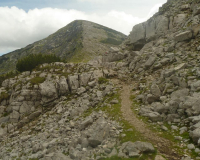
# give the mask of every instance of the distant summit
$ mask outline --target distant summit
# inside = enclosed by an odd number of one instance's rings
[[[125,39],[126,35],[123,34],[114,30],[98,24],[92,22],[81,20],[75,20],[66,26],[62,28],[53,34],[44,39],[29,45],[24,48],[11,52],[0,57],[0,73],[4,73],[15,69],[15,65],[18,59],[19,59],[30,54],[36,54],[40,53],[45,54],[54,54],[70,62],[86,62],[91,59],[95,56],[100,55],[105,52],[111,47],[120,45]]]

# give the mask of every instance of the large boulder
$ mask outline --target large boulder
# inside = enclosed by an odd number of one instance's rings
[[[72,75],[74,76],[70,75],[68,77],[68,81],[69,87],[72,93],[76,93],[76,92],[79,87],[79,79],[78,75]]]
[[[200,128],[198,128],[190,132],[190,136],[195,143],[198,143],[198,141],[200,138]]]
[[[67,81],[65,77],[63,76],[61,76],[58,83],[59,89],[59,93],[60,95],[64,95],[69,92],[69,89]]]
[[[3,114],[6,108],[5,106],[0,106],[0,116]]]
[[[80,129],[83,130],[84,129],[93,123],[93,121],[92,117],[88,117],[87,119],[83,121],[80,125]]]
[[[91,75],[93,73],[81,73],[83,74],[79,75],[80,82],[80,86],[84,86],[88,85],[89,79],[90,81]]]
[[[189,95],[189,89],[185,88],[184,89],[178,90],[172,93],[171,95],[171,99],[174,100],[179,99],[183,101],[185,100],[185,97]]]
[[[91,80],[96,80],[101,77],[103,77],[103,71],[101,70],[97,70],[93,71],[93,72],[91,76]]]
[[[155,150],[152,144],[151,143],[136,141],[138,142],[133,142],[135,143],[128,141],[130,142],[127,142],[123,143],[119,151],[118,157],[119,156],[120,157],[126,158],[130,157],[131,158],[135,157],[139,157],[141,153],[154,153],[155,151]]]
[[[200,7],[195,7],[195,9],[193,11],[193,16],[195,16],[200,14]]]
[[[168,30],[169,20],[168,18],[162,15],[161,15],[157,17],[156,18],[156,34],[160,34],[164,33]]]
[[[200,91],[200,80],[197,81],[192,83],[191,86],[191,90],[194,91]]]
[[[51,101],[52,100],[58,97],[57,92],[55,85],[56,84],[51,81],[46,81],[42,83],[39,85],[39,86],[42,97],[42,101],[45,102]]]
[[[150,56],[148,60],[145,62],[144,67],[147,69],[153,65],[156,59],[156,56]]]
[[[162,119],[161,115],[157,112],[149,112],[151,113],[147,113],[145,116],[149,118],[150,120],[154,122],[161,121],[162,121]]]
[[[14,123],[19,121],[20,114],[18,114],[20,113],[14,110],[13,111],[10,115],[10,122],[13,122]]]
[[[173,26],[177,26],[181,24],[182,24],[183,21],[187,18],[187,14],[179,14],[175,16],[173,20]]]
[[[148,94],[146,98],[146,102],[150,104],[159,100],[159,97],[156,96],[151,94]]]
[[[148,20],[145,25],[146,25],[146,37],[147,41],[152,40],[150,39],[154,39],[156,31],[156,23],[154,18],[152,18]]]
[[[1,137],[6,134],[7,134],[7,129],[6,125],[3,129],[0,125],[0,137]]]
[[[101,144],[103,141],[104,140],[109,136],[110,128],[110,127],[107,122],[104,118],[99,118],[96,122],[94,126],[92,127],[92,131],[89,135],[89,139],[88,140],[89,146],[93,147],[94,148]]]
[[[152,94],[157,97],[160,97],[161,96],[161,92],[159,86],[155,84],[152,84],[151,89],[150,88],[151,94]]]
[[[145,28],[145,24],[144,23],[140,23],[140,24],[135,25],[132,30],[130,34],[130,39],[131,43],[135,43],[139,41],[145,41],[145,38],[146,34],[145,36],[146,31]]]
[[[179,42],[187,40],[190,40],[193,36],[193,35],[192,31],[188,30],[190,31],[187,31],[180,33],[175,36],[175,41]]]
[[[30,106],[25,102],[24,101],[20,107],[19,113],[22,114],[23,114],[27,113],[31,111],[31,106]]]

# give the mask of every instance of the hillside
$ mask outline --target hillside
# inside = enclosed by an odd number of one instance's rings
[[[89,159],[96,160],[195,160],[200,159],[200,79],[200,68],[199,64],[200,58],[200,2],[196,0],[168,0],[155,15],[145,22],[134,26],[131,33],[123,44],[108,51],[103,56],[99,56],[87,63],[65,63],[57,62],[49,64],[43,64],[32,72],[24,72],[12,78],[4,80],[0,88],[0,159],[36,159],[46,160],[50,159],[73,160],[85,160]]]
[[[19,59],[30,54],[35,54],[39,53],[46,54],[54,54],[70,62],[86,62],[91,59],[95,56],[100,55],[106,51],[111,47],[120,45],[126,37],[125,35],[116,31],[98,24],[92,22],[80,20],[76,20],[67,25],[66,27],[62,28],[55,33],[42,40],[38,41],[23,48],[12,52],[7,54],[0,57],[0,73],[8,72],[15,69],[15,65],[18,59]]]

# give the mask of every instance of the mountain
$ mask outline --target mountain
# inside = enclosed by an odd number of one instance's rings
[[[80,20],[77,20],[72,22],[65,27],[59,30],[55,33],[42,40],[38,41],[23,48],[4,55],[0,57],[0,73],[7,72],[11,70],[15,69],[15,65],[18,59],[19,59],[30,54],[44,53],[45,54],[54,54],[70,62],[85,62],[91,59],[95,56],[100,55],[106,52],[110,47],[119,45],[123,42],[126,37],[126,35],[109,28],[103,26],[92,22]]]
[[[46,160],[50,159],[75,160],[97,159],[108,160],[118,159],[159,160],[189,160],[200,159],[200,64],[200,0],[168,0],[153,17],[146,21],[133,27],[132,31],[123,44],[110,50],[106,54],[97,57],[87,63],[66,63],[58,62],[42,65],[33,72],[24,72],[12,78],[4,80],[0,88],[0,159],[37,159]]]

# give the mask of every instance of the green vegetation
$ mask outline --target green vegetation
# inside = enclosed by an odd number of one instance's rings
[[[115,156],[108,158],[103,158],[99,160],[154,160],[156,155],[156,153],[152,154],[142,154],[142,156],[133,158],[121,158],[117,156]]]
[[[48,55],[46,54],[31,54],[19,60],[18,61],[16,65],[16,69],[20,72],[27,71],[31,71],[39,65],[43,64],[44,63],[60,62],[61,60],[60,58],[53,54]]]
[[[118,34],[125,37],[124,34],[121,33],[112,29],[105,27],[101,25],[97,25],[99,26],[94,26],[94,28],[101,29],[107,32],[108,35],[109,33],[113,35],[114,34]]]
[[[0,75],[0,86],[4,80],[11,78],[14,78],[17,74],[18,76],[18,72],[14,71],[16,72],[12,71],[10,72],[9,72],[5,74]]]
[[[156,123],[149,123],[149,119],[146,117],[140,116],[138,115],[138,111],[135,110],[138,109],[139,109],[141,104],[141,102],[136,101],[135,98],[136,97],[135,95],[131,95],[130,99],[132,100],[133,104],[132,110],[137,116],[137,118],[141,120],[147,124],[148,128],[152,131],[156,133],[158,133],[158,135],[175,143],[175,144],[177,144],[172,147],[181,155],[186,154],[182,151],[188,147],[184,146],[186,147],[180,147],[180,140],[176,140],[175,137],[176,136],[181,136],[184,140],[188,141],[188,144],[193,143],[193,142],[188,132],[184,132],[184,133],[180,135],[179,130],[173,130],[171,129],[171,125],[166,122],[164,122],[163,126],[167,127],[168,131],[166,131],[162,130],[160,126]],[[198,157],[197,156],[197,152],[196,154],[194,150],[190,153],[189,153],[192,158]]]
[[[8,98],[10,97],[8,93],[4,92],[2,92],[0,96],[0,102],[4,100],[10,99]]]
[[[1,128],[5,128],[5,123],[2,123],[1,126]]]
[[[103,77],[99,77],[98,82],[100,84],[107,83],[108,81],[109,80]]]
[[[119,41],[115,39],[111,38],[109,38],[99,41],[106,44],[119,45],[123,42],[123,40],[121,41]]]
[[[42,83],[46,80],[45,79],[44,77],[35,77],[31,79],[30,82],[32,85],[36,85],[37,84]]]
[[[94,28],[101,29],[105,31],[107,35],[108,38],[104,39],[100,41],[102,43],[114,45],[119,45],[125,40],[125,37],[123,34],[114,30],[100,25],[101,26],[94,26]],[[122,37],[124,37],[124,38],[120,38],[119,36],[116,35],[120,35]]]
[[[102,106],[102,103],[98,105],[95,109],[93,108],[92,108],[88,110],[84,113],[83,117],[86,117],[90,115],[93,111],[97,111],[98,112],[99,110],[103,111],[113,120],[119,122],[119,124],[123,127],[123,131],[120,135],[119,139],[121,143],[123,143],[129,141],[133,142],[140,141],[147,141],[143,135],[139,132],[127,121],[123,119],[123,116],[121,110],[121,103],[120,94],[118,93],[111,93],[104,98],[104,102],[109,104],[113,99],[118,99],[119,101],[119,103],[117,104],[113,104],[111,107],[107,106]],[[100,160],[144,160],[148,159],[150,160],[154,160],[157,153],[158,152],[156,152],[152,154],[144,153],[139,157],[133,158],[121,158],[117,156],[115,156],[108,158],[103,158]]]

